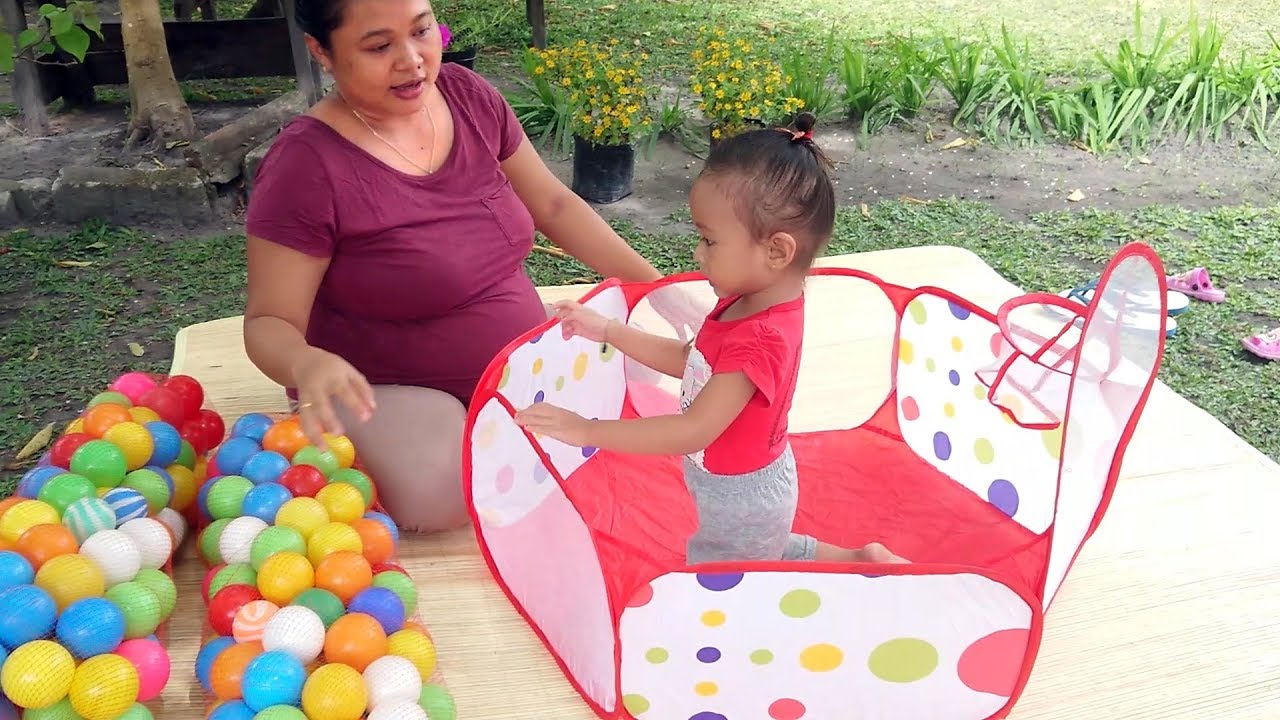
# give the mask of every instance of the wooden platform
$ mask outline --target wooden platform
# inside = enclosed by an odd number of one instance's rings
[[[1158,383],[1125,460],[1123,476],[1103,524],[1081,555],[1048,614],[1044,639],[1032,679],[1011,718],[1022,720],[1269,720],[1280,716],[1280,467],[1193,405]],[[495,586],[468,530],[430,539],[408,539],[403,546],[404,563],[420,587],[422,615],[436,637],[445,681],[455,691],[462,720],[587,720],[595,717],[568,685],[545,650]],[[252,367],[242,350],[240,317],[187,327],[178,334],[172,372],[192,374],[203,382],[212,404],[229,422],[245,412],[285,410],[284,392]],[[940,285],[993,309],[1018,291],[967,250],[935,246],[829,258],[823,262],[866,270],[901,285]],[[191,705],[203,701],[191,673],[201,616],[198,561],[192,557],[178,569],[181,597],[171,649],[176,665],[170,687],[165,691],[162,717],[196,717]],[[882,327],[871,337],[816,343],[811,353],[854,358],[885,346]],[[587,287],[544,288],[545,299],[578,298]],[[792,413],[799,423],[823,409],[802,396]],[[849,303],[824,304],[807,312],[848,313]],[[828,395],[850,389],[832,386]]]

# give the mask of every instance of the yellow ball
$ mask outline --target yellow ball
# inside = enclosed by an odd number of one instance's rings
[[[104,434],[102,438],[118,446],[125,456],[127,469],[131,471],[142,468],[151,457],[154,451],[154,442],[151,435],[144,426],[136,422],[122,422],[111,426]]]
[[[137,700],[140,687],[140,679],[134,665],[122,656],[111,653],[106,653],[86,659],[75,671],[68,691],[72,708],[86,720],[114,720],[131,707]]]
[[[351,523],[362,517],[365,511],[364,497],[354,485],[342,482],[328,484],[319,490],[315,497],[324,506],[332,522]]]
[[[296,530],[306,539],[318,528],[330,521],[330,517],[324,505],[314,498],[302,496],[290,499],[281,505],[275,518],[275,524],[292,528]]]
[[[356,451],[352,442],[346,435],[338,436],[325,434],[324,437],[327,443],[328,448],[338,462],[339,468],[345,469],[353,466],[355,459]]]
[[[368,704],[368,693],[361,674],[349,665],[338,663],[328,663],[315,669],[305,682],[301,698],[302,709],[311,720],[357,720],[363,716]]]
[[[4,511],[0,519],[0,538],[6,541],[11,545],[17,542],[18,538],[29,529],[39,524],[59,524],[61,519],[57,509],[47,503],[37,500],[24,500],[16,503]]]
[[[341,551],[348,551],[363,555],[363,542],[361,536],[351,525],[341,522],[330,522],[315,529],[307,541],[308,558],[313,565],[318,567],[321,561],[330,554]]]
[[[263,598],[282,607],[292,602],[298,595],[314,586],[314,570],[310,561],[298,552],[282,551],[269,556],[262,564],[256,574],[256,585]]]
[[[89,558],[76,553],[55,556],[46,561],[35,574],[34,583],[53,597],[60,614],[70,604],[82,599],[102,596],[106,589],[105,577],[99,566]]]
[[[48,640],[35,640],[17,647],[6,660],[0,673],[0,687],[5,695],[16,705],[29,709],[47,708],[59,702],[68,693],[76,668],[74,659],[68,651],[56,642]]]
[[[199,491],[195,473],[181,464],[175,463],[167,467],[166,470],[174,482],[174,493],[170,503],[172,508],[180,512],[185,511],[196,498]]]
[[[141,406],[135,406],[128,409],[133,422],[140,425],[161,420],[160,416],[153,410],[149,408]]]
[[[84,432],[83,425],[83,419],[78,417],[69,422],[64,430],[64,434],[82,433]]]
[[[404,658],[412,662],[418,670],[424,683],[433,675],[436,665],[436,650],[430,638],[416,630],[402,629],[388,636],[388,654]]]
[[[193,473],[196,480],[197,486],[202,485],[207,478],[207,473],[208,459],[205,457],[198,457],[194,466]]]

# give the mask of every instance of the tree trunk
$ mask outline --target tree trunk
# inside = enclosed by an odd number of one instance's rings
[[[122,38],[126,59],[131,108],[128,147],[147,139],[158,149],[170,142],[192,139],[195,133],[194,121],[173,72],[157,0],[120,0]]]

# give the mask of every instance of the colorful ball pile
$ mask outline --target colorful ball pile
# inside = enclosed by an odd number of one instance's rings
[[[20,479],[15,495],[0,502],[0,700],[23,709],[23,717],[80,718],[87,720],[144,720],[153,716],[145,704],[159,695],[170,679],[170,655],[157,635],[174,610],[178,593],[169,571],[173,554],[188,532],[188,522],[179,511],[193,503],[202,463],[198,449],[216,443],[223,423],[215,412],[203,408],[203,389],[193,378],[178,376],[163,378],[128,372],[90,402],[81,416],[72,421],[37,465]]]
[[[355,449],[346,437],[327,437],[327,450],[309,444],[295,416],[278,420],[252,413],[236,420],[227,439],[211,454],[207,481],[200,487],[195,500],[201,526],[197,547],[208,568],[201,593],[207,608],[207,631],[195,663],[197,679],[212,698],[209,720],[456,720],[456,708],[446,688],[433,681],[436,667],[435,647],[426,629],[416,621],[418,590],[406,571],[396,563],[399,529],[379,508],[373,480],[358,466]]]

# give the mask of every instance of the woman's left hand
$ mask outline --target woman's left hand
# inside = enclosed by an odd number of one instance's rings
[[[514,419],[517,424],[532,433],[547,436],[576,447],[589,446],[588,437],[590,421],[571,411],[545,402],[540,402],[516,413]]]

